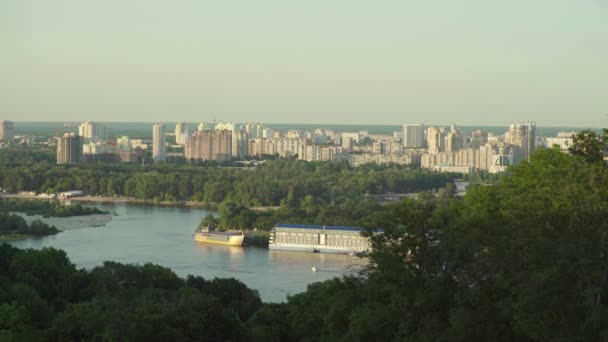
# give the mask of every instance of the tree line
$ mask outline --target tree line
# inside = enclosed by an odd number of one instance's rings
[[[161,202],[195,201],[218,204],[227,199],[248,206],[278,206],[285,202],[297,202],[309,195],[318,203],[340,203],[365,194],[382,194],[387,192],[404,193],[424,191],[440,188],[460,175],[434,172],[397,165],[380,166],[370,165],[354,168],[349,167],[347,163],[313,162],[284,160],[268,161],[256,167],[225,167],[216,163],[162,164],[147,165],[110,163],[70,165],[56,165],[49,158],[48,152],[16,148],[0,149],[0,183],[5,191],[12,193],[23,191],[33,191],[39,193],[53,193],[72,190],[81,190],[94,195],[134,197],[143,200]]]

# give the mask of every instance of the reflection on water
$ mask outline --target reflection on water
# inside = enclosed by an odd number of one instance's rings
[[[264,301],[284,301],[287,294],[294,294],[304,291],[308,284],[329,279],[344,274],[354,274],[363,267],[366,261],[355,256],[287,251],[270,251],[262,248],[215,245],[195,242],[193,234],[200,221],[209,212],[198,209],[165,208],[118,205],[99,205],[100,209],[106,210],[118,214],[104,227],[77,229],[63,232],[55,236],[11,242],[16,246],[22,248],[34,248],[53,247],[65,250],[73,263],[80,267],[90,268],[100,265],[107,259],[123,263],[142,263],[151,262],[170,268],[182,277],[191,274],[209,278],[218,277],[239,279],[251,288],[258,290]],[[312,272],[312,266],[316,266],[317,272]]]
[[[200,242],[194,242],[201,255],[202,256],[206,256],[210,254],[218,254],[223,255],[229,259],[233,261],[237,261],[237,259],[242,258],[244,253],[243,247],[237,246],[233,246],[219,245]]]

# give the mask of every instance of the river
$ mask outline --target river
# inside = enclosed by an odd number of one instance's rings
[[[102,264],[106,260],[135,264],[154,263],[170,268],[180,276],[197,275],[208,279],[216,277],[225,278],[236,278],[259,292],[263,302],[281,302],[286,300],[287,295],[303,292],[308,284],[355,272],[366,262],[355,256],[344,255],[275,251],[254,247],[232,247],[199,243],[194,241],[193,233],[202,218],[210,212],[200,209],[131,206],[123,204],[101,205],[97,208],[116,214],[106,226],[66,230],[54,236],[10,242],[15,246],[21,248],[35,248],[52,247],[65,250],[75,266],[89,269]],[[317,272],[312,272],[312,266],[316,266]]]

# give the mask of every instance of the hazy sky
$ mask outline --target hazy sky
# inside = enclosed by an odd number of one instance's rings
[[[194,1],[72,0],[0,0],[0,118],[21,121],[201,121],[218,120],[307,123],[340,123],[395,124],[411,122],[493,125],[531,119],[544,126],[608,126],[608,0],[508,0],[346,1],[318,0]]]

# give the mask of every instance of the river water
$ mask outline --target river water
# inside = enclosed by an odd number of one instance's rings
[[[67,230],[54,236],[11,242],[14,246],[21,248],[35,248],[52,247],[65,250],[72,262],[78,266],[90,269],[108,260],[124,263],[139,264],[150,262],[170,268],[180,276],[198,275],[208,279],[216,277],[225,278],[236,278],[259,292],[263,302],[278,302],[285,301],[288,294],[303,292],[308,284],[357,272],[365,262],[357,256],[279,251],[270,251],[266,249],[254,247],[233,247],[198,243],[194,241],[193,233],[202,218],[210,212],[200,209],[191,209],[131,206],[121,204],[115,205],[96,205],[103,210],[107,210],[116,215],[105,227],[95,227]],[[312,266],[316,266],[317,272],[312,272]]]

